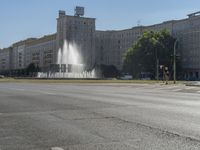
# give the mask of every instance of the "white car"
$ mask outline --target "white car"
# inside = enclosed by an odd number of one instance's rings
[[[126,80],[132,80],[133,79],[132,75],[125,75],[123,76],[119,79]]]
[[[4,75],[0,75],[0,78],[4,78]]]

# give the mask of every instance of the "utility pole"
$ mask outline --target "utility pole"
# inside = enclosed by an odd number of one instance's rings
[[[174,71],[173,74],[174,84],[176,84],[176,48],[178,41],[178,40],[177,38],[174,44],[174,49],[173,62],[173,67]]]
[[[159,78],[159,65],[158,52],[157,47],[155,51],[156,59],[156,63],[155,61],[156,65],[155,63],[156,66],[155,70],[156,68],[155,73],[155,77],[158,82]]]
[[[159,79],[159,59],[157,59],[156,62],[156,78],[158,82]]]

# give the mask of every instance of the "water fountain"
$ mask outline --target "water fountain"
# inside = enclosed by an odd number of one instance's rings
[[[63,48],[58,50],[57,59],[57,64],[52,65],[54,66],[53,69],[49,69],[51,70],[47,73],[38,73],[38,77],[41,78],[96,78],[95,72],[95,68],[91,71],[85,71],[85,66],[83,63],[82,57],[80,54],[80,52],[78,46],[74,43],[70,43],[65,40],[63,46]]]

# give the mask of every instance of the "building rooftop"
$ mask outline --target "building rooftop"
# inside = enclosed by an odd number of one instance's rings
[[[13,44],[12,47],[15,47],[27,44],[29,42],[36,40],[38,38],[27,38],[29,39],[22,40]]]
[[[52,40],[56,40],[56,33],[53,34],[47,35],[46,35],[40,38],[38,38],[32,41],[28,41],[27,44],[28,46],[32,46],[33,45],[42,43],[47,42]]]
[[[11,48],[12,47],[10,47],[6,48],[0,49],[0,53],[3,52],[9,51]]]
[[[200,11],[195,12],[190,14],[188,14],[189,19],[191,17],[200,16]]]

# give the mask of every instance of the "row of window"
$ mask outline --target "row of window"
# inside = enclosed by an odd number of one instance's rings
[[[83,20],[84,21],[80,21],[68,19],[66,20],[66,24],[77,25],[77,24],[82,25],[93,25],[95,24],[91,21],[87,21]]]

